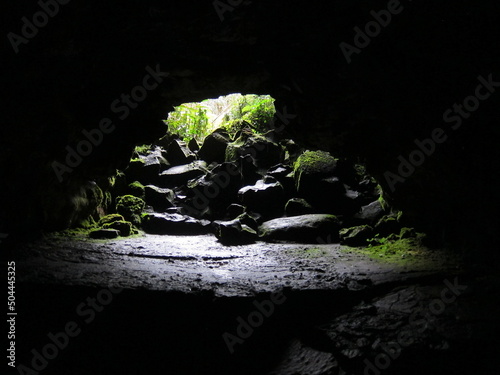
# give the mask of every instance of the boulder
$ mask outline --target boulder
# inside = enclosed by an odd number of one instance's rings
[[[154,149],[149,151],[147,155],[141,156],[139,157],[144,161],[145,166],[156,165],[160,172],[167,169],[171,166],[167,159],[166,160],[167,152],[163,148],[156,146]]]
[[[103,226],[106,224],[108,224],[117,221],[123,221],[125,220],[123,216],[118,214],[111,214],[101,217],[98,223],[98,226]]]
[[[285,194],[288,199],[294,198],[297,194],[295,187],[294,179],[293,174],[293,168],[289,166],[281,164],[277,164],[269,169],[266,174],[271,176],[280,182],[285,190]]]
[[[229,205],[226,210],[227,217],[231,220],[235,219],[236,218],[244,213],[246,209],[244,206],[238,204],[234,204]]]
[[[128,195],[132,195],[139,198],[144,199],[145,195],[145,187],[138,181],[134,181],[128,185],[128,189],[127,193]]]
[[[337,166],[337,159],[336,159],[328,153],[323,151],[306,151],[298,158],[294,164],[294,176],[297,192],[307,195],[315,192],[315,188],[320,180],[330,177],[333,177]]]
[[[209,163],[215,162],[220,163],[224,162],[225,160],[226,149],[230,141],[229,135],[225,131],[217,130],[211,134],[206,137],[198,153],[199,158]]]
[[[225,208],[233,202],[237,201],[237,195],[238,191],[241,186],[241,176],[235,163],[223,163],[218,165],[207,174],[195,180],[190,181],[187,185],[188,189],[186,192],[187,197],[191,200],[193,207],[199,211],[209,207],[217,217],[222,218],[225,214]]]
[[[304,199],[300,198],[293,198],[289,200],[288,201],[285,206],[285,212],[286,216],[297,216],[301,215],[310,214],[314,212],[314,208]]]
[[[277,164],[268,169],[268,170],[266,174],[271,176],[273,177],[280,182],[281,182],[287,178],[293,172],[293,168],[289,166],[282,164]]]
[[[257,239],[258,239],[256,231],[245,224],[243,224],[237,219],[229,221],[215,221],[213,225],[215,230],[214,231],[216,236],[221,243],[225,245],[235,245],[253,243]]]
[[[159,164],[156,165],[152,164],[146,165],[145,159],[140,158],[132,159],[127,167],[124,171],[125,176],[128,181],[139,181],[144,184],[151,183],[157,179],[160,171]]]
[[[198,152],[200,149],[200,147],[196,139],[194,138],[192,138],[188,143],[188,147],[190,151],[194,152]]]
[[[206,163],[202,161],[195,161],[189,164],[176,166],[168,169],[162,172],[159,177],[159,187],[173,187],[187,184],[188,181],[199,177],[209,172],[206,167]]]
[[[203,220],[198,220],[192,217],[178,214],[154,213],[143,214],[142,223],[142,227],[145,232],[150,234],[197,235],[209,233],[209,226],[210,222]]]
[[[168,146],[166,151],[167,151],[166,155],[168,161],[171,165],[176,166],[188,164],[194,161],[196,157],[189,149],[184,141],[178,139],[174,139]]]
[[[120,234],[119,230],[113,229],[100,229],[92,231],[89,233],[89,237],[95,239],[112,239],[117,238]]]
[[[320,238],[328,237],[335,241],[339,241],[340,222],[336,216],[325,214],[311,214],[309,215],[304,215],[291,217],[279,218],[264,222],[259,228],[258,233],[261,238],[267,241],[293,241],[305,243],[318,243]]]
[[[364,224],[373,225],[383,216],[385,211],[382,206],[379,200],[375,200],[369,204],[361,207],[360,211],[353,216],[353,221],[354,221],[360,224]]]
[[[141,221],[140,216],[145,207],[145,202],[141,199],[131,195],[126,195],[117,198],[116,205],[116,210],[119,214],[123,216],[125,220],[129,221],[135,225],[139,225]]]
[[[346,245],[355,247],[362,246],[367,246],[367,240],[373,237],[373,227],[366,225],[360,225],[362,226],[357,226],[349,228],[345,228],[340,230],[340,237],[341,243]]]
[[[249,213],[245,212],[240,215],[237,218],[243,226],[244,225],[245,225],[251,228],[256,231],[258,230],[260,218],[258,215],[253,215]]]
[[[281,184],[269,175],[268,178],[257,181],[255,185],[245,186],[238,191],[239,198],[242,203],[251,210],[264,214],[275,215],[282,214],[285,201],[285,197],[284,190]]]
[[[227,146],[226,155],[226,161],[236,161],[241,156],[250,155],[255,161],[256,166],[259,168],[268,168],[281,162],[283,151],[280,146],[262,135],[254,135],[248,136],[247,134],[243,134],[238,139]]]
[[[388,236],[392,234],[399,234],[403,226],[400,224],[395,216],[387,215],[379,219],[374,227],[374,233],[378,234],[380,237],[384,237]]]
[[[243,185],[251,185],[255,184],[258,180],[262,178],[262,174],[257,167],[256,162],[252,156],[248,154],[248,155],[244,156],[240,156],[237,162],[242,177],[242,181]]]
[[[133,226],[131,222],[130,222],[122,220],[118,221],[115,221],[111,223],[108,223],[103,225],[103,229],[114,229],[119,231],[120,235],[120,236],[125,237],[129,236],[132,234],[132,230]]]
[[[161,188],[154,185],[145,185],[145,200],[146,204],[152,206],[155,211],[161,212],[166,210],[167,208],[172,207],[175,196],[173,190],[166,188]]]

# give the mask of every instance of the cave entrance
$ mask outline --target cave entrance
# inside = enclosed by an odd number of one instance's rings
[[[377,258],[405,258],[419,252],[422,247],[423,235],[405,227],[402,213],[390,208],[383,198],[382,189],[361,162],[343,159],[325,151],[307,149],[298,139],[293,139],[277,122],[273,98],[268,95],[253,95],[232,94],[196,103],[187,103],[174,107],[164,121],[169,127],[164,136],[151,144],[137,146],[128,167],[117,175],[112,192],[116,210],[99,221],[104,231],[121,231],[125,227],[127,234],[134,227],[150,235],[170,236],[168,240],[184,244],[178,252],[203,257],[203,248],[219,247],[216,258],[232,258],[227,254],[228,246],[250,245],[259,242],[310,244],[302,250],[316,253],[324,245],[337,244],[360,248],[363,254]],[[208,236],[213,236],[193,242],[180,236]],[[206,253],[204,257],[209,260],[214,255]],[[193,248],[186,251],[190,242]]]
[[[251,295],[257,290],[270,292],[285,287],[296,289],[321,289],[364,288],[368,283],[397,281],[409,272],[442,270],[440,262],[434,264],[423,246],[423,235],[405,226],[404,215],[390,207],[383,198],[383,191],[361,160],[348,160],[332,152],[308,148],[300,139],[294,139],[276,117],[273,98],[267,95],[232,95],[180,105],[164,117],[168,128],[164,136],[148,145],[136,145],[127,168],[117,173],[101,194],[109,204],[103,206],[83,238],[63,238],[63,242],[34,244],[33,255],[43,246],[50,260],[34,256],[26,262],[30,269],[45,269],[48,277],[57,280],[74,280],[75,275],[86,275],[75,282],[99,285],[115,284],[133,289],[143,287],[153,290],[210,291],[224,296]]]

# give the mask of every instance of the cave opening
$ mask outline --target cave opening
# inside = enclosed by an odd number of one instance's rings
[[[91,218],[80,225],[80,232],[95,240],[143,234],[162,235],[200,235],[213,234],[222,246],[253,244],[257,241],[318,244],[335,243],[359,249],[374,258],[404,259],[423,252],[426,247],[426,235],[406,224],[403,213],[389,206],[383,196],[382,188],[361,162],[356,163],[321,150],[307,148],[288,133],[276,114],[275,99],[268,95],[241,94],[235,93],[216,98],[182,104],[174,107],[164,120],[166,133],[152,143],[136,146],[127,167],[117,172],[107,190],[94,186],[104,198]]]
[[[209,291],[222,295],[268,291],[281,287],[331,288],[339,282],[332,274],[359,276],[368,274],[379,277],[383,272],[416,272],[439,269],[447,255],[434,257],[426,234],[414,228],[404,214],[387,203],[381,186],[361,161],[307,146],[288,131],[275,107],[275,100],[271,95],[233,94],[177,105],[163,117],[164,130],[160,137],[146,144],[136,145],[127,164],[111,176],[88,184],[81,199],[87,198],[87,216],[73,223],[71,228],[47,237],[57,241],[59,247],[66,243],[78,252],[68,251],[66,257],[80,256],[80,251],[95,251],[105,258],[119,254],[127,259],[123,266],[111,267],[106,271],[125,272],[136,264],[154,275],[155,281],[148,286],[153,289],[192,291]],[[67,278],[71,268],[55,272],[55,278]],[[134,288],[143,277],[121,280]],[[94,282],[104,282],[100,276],[94,274]],[[165,268],[164,260],[174,264]],[[307,283],[303,284],[304,274],[308,274]],[[301,265],[287,267],[288,263]]]

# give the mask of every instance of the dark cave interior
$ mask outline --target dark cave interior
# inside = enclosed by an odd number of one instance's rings
[[[498,117],[500,74],[498,3],[463,1],[246,1],[172,0],[120,1],[45,0],[3,4],[1,82],[3,109],[0,114],[0,245],[2,261],[16,263],[16,307],[20,313],[16,334],[16,364],[26,364],[32,371],[6,366],[10,374],[138,374],[167,371],[177,374],[428,374],[495,373],[498,369],[498,251],[496,247],[499,174]],[[167,131],[166,116],[176,106],[235,93],[272,96],[276,113],[264,136],[242,129],[234,135],[217,130],[199,144],[185,144]],[[227,335],[264,301],[272,301],[276,289],[285,295],[287,303],[270,302],[270,316],[259,310],[266,321],[237,334],[237,352],[228,351]],[[408,348],[398,340],[418,306],[433,306],[425,329],[414,331]],[[57,347],[57,356],[42,350],[47,342],[78,316],[82,333]],[[370,259],[371,254],[337,247],[341,245],[361,246],[346,229],[370,225],[370,232],[355,231],[365,247],[371,237],[387,259]],[[108,232],[122,233],[124,220],[135,235],[122,239],[93,239],[79,237],[100,223]],[[222,176],[230,176],[228,185],[200,209],[198,191],[208,192]],[[294,216],[307,214],[313,229],[292,231]],[[402,352],[385,350],[383,364],[379,342],[398,342]],[[83,302],[96,295],[99,305],[75,310]],[[379,209],[373,216],[359,218],[372,202]],[[387,255],[391,242],[409,246]],[[410,253],[413,263],[391,262]],[[123,215],[115,226],[109,215]],[[436,301],[447,309],[436,315]],[[457,284],[469,286],[463,294]]]

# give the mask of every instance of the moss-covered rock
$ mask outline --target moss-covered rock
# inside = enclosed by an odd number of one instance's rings
[[[262,135],[256,134],[249,136],[247,134],[243,134],[233,142],[228,144],[225,155],[225,160],[229,162],[232,161],[237,161],[241,156],[250,155],[253,159],[259,168],[268,168],[281,162],[284,156],[283,148],[269,139]]]
[[[388,236],[392,234],[399,234],[401,229],[401,224],[398,222],[397,217],[390,215],[386,215],[379,220],[374,227],[374,232],[377,233],[380,237],[384,237]]]
[[[307,214],[310,214],[314,212],[314,208],[304,199],[300,198],[292,198],[286,203],[285,208],[285,212],[286,216],[295,216]]]
[[[337,160],[327,152],[321,151],[307,151],[300,155],[294,164],[294,172],[295,186],[298,193],[309,194],[317,182],[325,178],[333,176],[337,166]]]
[[[125,220],[132,222],[135,225],[140,225],[141,219],[141,214],[145,207],[145,202],[140,198],[136,197],[132,195],[126,195],[117,198],[116,207],[116,211],[125,218]]]
[[[415,238],[417,237],[417,234],[414,228],[403,227],[400,231],[399,236],[400,239]]]
[[[360,225],[362,226],[357,226],[349,228],[344,228],[340,230],[340,235],[341,243],[351,246],[357,247],[358,246],[365,246],[368,244],[367,241],[369,239],[373,236],[373,228],[368,225]]]
[[[131,222],[126,221],[122,220],[117,220],[119,221],[115,221],[103,225],[103,229],[114,229],[119,231],[121,236],[124,237],[130,236],[132,234],[133,226]]]
[[[145,188],[143,184],[138,181],[134,181],[128,185],[128,190],[129,194],[139,198],[144,199],[145,197]]]
[[[99,220],[98,225],[100,227],[105,226],[103,225],[108,224],[117,221],[123,221],[124,219],[124,217],[122,215],[118,214],[111,214],[104,216]]]

